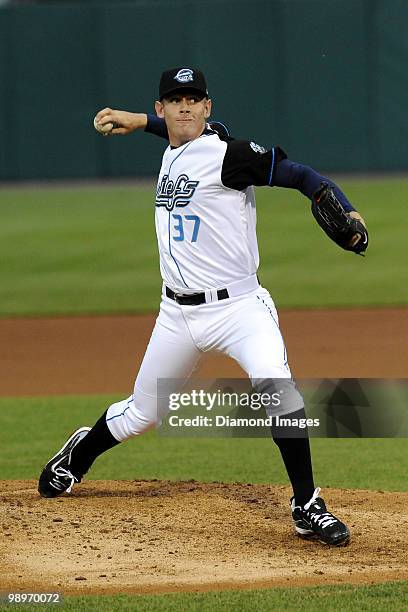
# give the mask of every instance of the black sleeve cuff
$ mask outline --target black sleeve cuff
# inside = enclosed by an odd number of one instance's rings
[[[152,114],[147,114],[147,123],[146,127],[144,131],[165,139],[168,140],[168,134],[167,127],[164,120]]]

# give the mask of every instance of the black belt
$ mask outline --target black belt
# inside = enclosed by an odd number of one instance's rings
[[[166,286],[165,288],[166,296],[175,301],[181,305],[200,305],[206,302],[205,292],[190,294],[182,294],[176,293]],[[223,289],[217,290],[217,294],[218,300],[221,300],[229,298],[229,295],[227,289]]]

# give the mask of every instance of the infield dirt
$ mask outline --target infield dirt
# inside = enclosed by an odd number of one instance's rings
[[[263,485],[154,481],[94,481],[84,482],[72,495],[52,500],[40,499],[34,481],[2,481],[1,507],[3,528],[2,590],[59,591],[65,594],[88,593],[139,593],[303,585],[329,583],[371,583],[408,578],[408,493],[399,493],[325,489],[325,499],[351,526],[352,540],[348,547],[330,548],[317,542],[304,541],[294,535],[288,504],[290,493],[288,488]]]
[[[40,499],[34,481],[2,481],[1,486],[1,590],[59,591],[65,593],[137,593],[338,583],[368,583],[408,578],[408,493],[325,489],[325,501],[351,526],[352,540],[348,547],[332,549],[315,542],[304,541],[294,536],[289,506],[290,488],[263,485],[154,481],[86,481],[69,496],[51,500]],[[123,316],[0,320],[0,334],[4,349],[0,394],[6,396],[81,393],[129,393],[154,323],[153,316]],[[295,377],[408,377],[408,311],[403,309],[281,312],[281,323]],[[196,376],[240,377],[242,373],[236,364],[220,356],[206,358]]]
[[[136,374],[144,354],[155,320],[153,315],[138,316],[79,317],[42,319],[0,319],[0,335],[3,351],[1,362],[0,395],[7,396],[96,393],[123,393],[125,397],[130,394]],[[404,378],[408,376],[408,309],[389,309],[318,310],[310,311],[281,311],[280,324],[285,338],[291,369],[295,377],[323,378],[328,377],[383,378]],[[225,357],[214,354],[204,356],[196,377],[239,377],[245,375],[236,363]]]

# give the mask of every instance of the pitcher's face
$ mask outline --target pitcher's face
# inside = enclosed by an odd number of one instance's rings
[[[205,128],[206,119],[210,116],[211,108],[211,100],[196,93],[182,92],[179,91],[155,103],[156,114],[165,120],[169,135],[169,141],[172,146],[179,146],[199,137]]]

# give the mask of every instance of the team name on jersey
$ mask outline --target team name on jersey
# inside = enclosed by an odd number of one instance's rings
[[[164,206],[168,210],[173,210],[174,207],[183,207],[188,205],[192,198],[199,183],[199,181],[190,180],[186,174],[180,174],[175,181],[169,179],[169,175],[164,175],[157,188],[156,199],[156,206]]]

